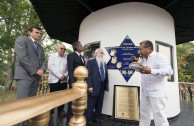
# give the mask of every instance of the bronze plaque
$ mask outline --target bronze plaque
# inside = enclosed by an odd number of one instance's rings
[[[125,119],[130,120],[134,120],[139,121],[139,102],[138,89],[137,87],[121,86],[115,86],[115,118]]]

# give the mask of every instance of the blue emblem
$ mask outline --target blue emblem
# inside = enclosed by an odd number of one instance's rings
[[[107,68],[110,69],[118,69],[126,81],[127,83],[128,81],[131,77],[135,71],[135,70],[129,67],[129,64],[132,62],[131,57],[134,56],[138,56],[138,47],[136,47],[129,37],[128,34],[123,41],[120,46],[112,47],[105,47],[111,58],[110,59],[107,64]]]

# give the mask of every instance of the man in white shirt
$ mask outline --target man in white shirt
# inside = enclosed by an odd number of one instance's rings
[[[139,52],[142,57],[141,63],[145,67],[140,71],[142,75],[141,91],[140,112],[140,121],[139,126],[150,126],[151,119],[151,115],[153,114],[153,118],[154,120],[155,126],[169,126],[169,125],[165,112],[167,97],[166,92],[167,76],[172,75],[173,71],[167,59],[162,54],[153,51],[153,45],[151,41],[146,40],[140,43]]]
[[[67,55],[65,54],[66,48],[64,44],[60,44],[57,49],[57,53],[54,53],[50,55],[48,62],[48,67],[49,73],[48,82],[50,85],[50,92],[53,92],[62,90],[67,89],[68,70],[67,61]],[[64,106],[65,105],[62,105],[57,108],[58,109],[58,113],[60,117],[64,117],[65,115],[65,111],[63,110]]]

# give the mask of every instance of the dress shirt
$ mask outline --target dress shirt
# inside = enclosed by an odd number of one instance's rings
[[[141,62],[143,66],[147,66],[151,68],[151,74],[140,74],[142,75],[142,79],[141,88],[142,92],[141,93],[146,96],[155,97],[167,97],[166,92],[167,76],[169,76],[173,74],[173,71],[167,59],[161,54],[157,52],[152,52],[148,57],[147,59],[143,58]]]
[[[68,72],[67,59],[67,55],[63,54],[65,55],[62,57],[57,53],[54,53],[50,55],[48,63],[48,67],[49,73],[48,82],[51,83],[57,83],[59,81],[60,77],[64,76],[63,75],[67,77],[68,76]],[[67,81],[66,79],[65,81]]]
[[[81,59],[83,63],[85,62],[82,55],[80,54],[82,53],[78,53],[76,50],[75,52]]]
[[[37,42],[31,37],[30,37],[33,42],[34,45],[34,42]]]

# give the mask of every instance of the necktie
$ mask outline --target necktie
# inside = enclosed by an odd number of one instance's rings
[[[105,75],[102,62],[101,62],[100,66],[100,70],[101,80],[104,81],[105,79]]]
[[[83,63],[84,63],[84,60],[81,54],[80,53],[80,57]]]
[[[34,45],[37,53],[38,55],[38,44],[35,40],[34,42]],[[42,66],[42,62],[39,58],[39,66]]]
[[[34,45],[36,49],[37,52],[38,50],[38,44],[35,40],[34,43]]]

